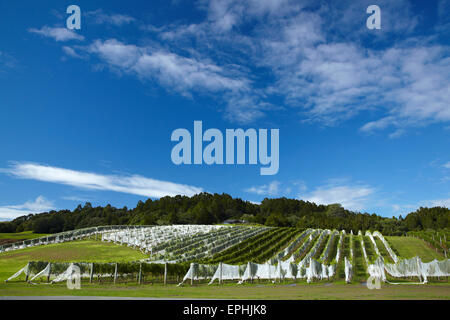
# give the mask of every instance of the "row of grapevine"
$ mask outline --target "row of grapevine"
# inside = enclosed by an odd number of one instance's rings
[[[247,253],[251,250],[257,247],[261,244],[265,243],[271,239],[275,234],[279,233],[279,230],[277,228],[273,228],[254,236],[238,244],[216,254],[212,257],[208,259],[204,259],[200,262],[204,263],[208,263],[213,264],[230,260]]]
[[[302,244],[292,255],[290,259],[291,260],[293,260],[293,262],[297,263],[302,260],[305,255],[309,252],[313,245],[315,240],[319,237],[320,231],[318,230],[314,230],[309,236]]]
[[[277,254],[276,259],[277,260],[285,260],[289,258],[303,242],[307,235],[308,236],[312,231],[312,229],[308,229],[304,231],[282,251]]]
[[[241,230],[238,234],[234,234],[233,236],[227,235],[223,235],[219,237],[213,237],[203,242],[203,245],[189,251],[190,252],[183,253],[177,261],[193,261],[197,260],[214,255],[215,253],[220,252],[231,247],[237,243],[244,241],[249,238],[260,233],[264,232],[267,228],[256,227],[254,228]]]
[[[18,242],[10,243],[0,246],[0,253],[5,252],[22,249],[30,247],[61,243],[83,239],[90,237],[94,237],[97,238],[102,236],[102,234],[107,233],[111,231],[126,230],[131,230],[143,228],[148,228],[148,226],[126,226],[121,225],[117,226],[106,226],[92,227],[68,231],[45,236],[26,240]]]
[[[450,248],[450,230],[446,229],[447,230],[435,231],[431,230],[427,231],[412,231],[408,232],[408,235],[414,237],[419,238],[425,241],[428,245],[432,247],[438,252],[442,253],[446,257],[448,256]]]
[[[251,230],[249,228],[241,227],[235,228],[223,228],[222,230],[196,235],[189,237],[178,239],[171,244],[163,250],[156,252],[166,257],[170,256],[174,257],[184,255],[189,255],[190,251],[202,248],[206,245],[210,244],[218,239],[226,239],[230,237],[239,237],[240,234],[244,233],[244,234]],[[255,228],[255,230],[259,230],[261,228]],[[154,253],[156,250],[154,247]]]
[[[244,263],[250,261],[260,262],[264,262],[268,259],[274,254],[273,250],[274,246],[276,247],[278,242],[286,237],[292,236],[296,229],[290,228],[281,228],[285,230],[280,230],[272,236],[265,241],[261,243],[256,243],[245,251],[244,254],[238,255],[228,260],[224,260],[223,263],[235,264]]]
[[[320,255],[318,261],[321,262],[325,264],[327,261],[331,250],[332,250],[335,243],[334,241],[336,235],[339,235],[339,232],[336,230],[334,230],[330,235],[328,239],[324,249]]]
[[[114,242],[115,243],[125,244],[132,247],[138,248],[145,253],[153,253],[153,248],[159,246],[163,243],[177,239],[185,239],[197,235],[206,234],[225,228],[231,231],[230,227],[211,225],[174,225],[172,226],[159,226],[137,229],[115,231],[104,233],[102,235],[102,241]]]

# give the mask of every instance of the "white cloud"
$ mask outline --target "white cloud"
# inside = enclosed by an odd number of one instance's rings
[[[280,182],[277,181],[273,181],[269,184],[258,186],[254,186],[250,188],[243,190],[246,192],[261,195],[275,196],[275,195],[279,194],[280,190]]]
[[[346,185],[338,184],[335,182],[330,182],[329,184],[317,188],[313,191],[306,195],[301,199],[319,204],[327,205],[328,204],[339,203],[348,210],[364,211],[367,206],[370,199],[369,197],[375,193],[375,189],[369,186],[357,184],[353,185]]]
[[[84,59],[83,58],[83,56],[76,52],[72,47],[64,46],[63,45],[62,49],[65,54],[74,58]]]
[[[17,62],[15,58],[9,54],[8,54],[5,52],[0,51],[0,67],[13,68],[15,66]],[[2,68],[0,70],[0,72],[3,71]]]
[[[15,218],[33,213],[38,213],[50,211],[55,209],[53,202],[48,200],[43,196],[39,196],[33,201],[28,201],[20,205],[0,206],[0,218],[5,219],[15,219]]]
[[[183,57],[173,53],[151,48],[137,46],[123,43],[115,39],[110,39],[105,41],[97,40],[89,46],[88,51],[95,54],[110,66],[124,72],[131,73],[143,79],[156,79],[164,86],[175,90],[181,93],[188,94],[190,90],[199,91],[204,90],[214,92],[226,90],[236,91],[243,90],[247,90],[248,84],[246,79],[236,79],[236,75],[227,75],[227,70],[221,67],[207,61],[202,61],[192,58]]]
[[[417,205],[399,204],[393,204],[391,205],[395,212],[398,214],[402,213],[403,214],[407,214],[417,209],[418,207]]]
[[[85,16],[89,18],[93,18],[93,21],[97,24],[112,24],[110,25],[120,26],[134,22],[136,19],[128,15],[120,14],[108,14],[104,13],[102,9],[98,9],[94,11],[85,12]]]
[[[210,61],[192,57],[186,57],[157,48],[138,46],[131,44],[126,44],[115,39],[110,39],[105,41],[97,40],[87,47],[86,51],[97,56],[114,71],[133,75],[143,80],[153,80],[169,91],[175,91],[190,98],[195,93],[206,94],[217,98],[217,93],[221,93],[220,97],[225,104],[227,114],[231,120],[243,123],[248,123],[264,116],[263,111],[274,107],[270,104],[263,101],[257,90],[251,90],[251,81],[244,76],[241,71],[232,66],[219,66]]]
[[[171,46],[192,46],[192,40],[204,52],[227,59],[238,53],[240,62],[244,64],[267,68],[274,77],[274,82],[266,86],[265,93],[280,95],[288,106],[300,108],[306,121],[316,121],[329,125],[334,125],[351,118],[367,110],[374,118],[361,128],[362,133],[391,128],[390,138],[397,138],[405,133],[407,127],[427,125],[431,123],[450,121],[450,75],[449,47],[444,45],[432,45],[433,37],[417,38],[412,37],[420,18],[413,13],[411,4],[404,0],[394,2],[383,0],[377,4],[383,7],[383,32],[369,33],[365,27],[366,9],[371,1],[341,1],[337,3],[319,2],[316,10],[302,10],[311,1],[259,1],[211,0],[200,2],[207,18],[198,24],[170,25],[150,29],[166,41],[171,41]],[[228,106],[226,117],[230,120],[243,119],[249,122],[263,117],[267,111],[262,102],[268,102],[268,96],[261,99],[259,95],[249,109],[237,104]],[[256,24],[249,26],[250,30],[243,35],[237,27],[256,19]],[[374,44],[370,46],[360,44],[368,36]],[[391,43],[376,46],[383,41]]]
[[[30,163],[16,163],[9,168],[0,170],[18,178],[36,180],[68,185],[80,188],[86,189],[110,191],[120,192],[155,198],[160,198],[166,196],[185,195],[190,196],[202,192],[201,188],[148,178],[138,175],[104,175],[93,173],[41,165]]]
[[[64,200],[79,202],[87,202],[91,201],[90,199],[78,197],[76,196],[62,196],[64,197],[60,197]]]
[[[204,8],[207,14],[207,19],[213,29],[217,32],[226,32],[231,30],[235,27],[237,27],[250,20],[255,19],[261,20],[268,16],[274,18],[291,14],[298,11],[312,1],[302,1],[302,2],[291,0],[250,0],[246,1],[234,0],[209,0],[205,1],[200,1],[200,8]]]
[[[72,40],[77,40],[81,41],[84,40],[84,36],[78,34],[72,30],[62,27],[51,27],[45,26],[40,29],[38,29],[32,28],[28,30],[29,32],[39,34],[45,37],[53,38],[55,41],[62,42]]]
[[[446,163],[442,166],[445,168],[450,169],[450,161]]]
[[[365,28],[366,10],[370,0],[330,2],[319,1],[261,0],[238,1],[234,0],[199,0],[198,7],[205,12],[204,19],[196,23],[184,24],[177,22],[161,26],[141,26],[141,29],[155,33],[164,48],[152,46],[139,46],[114,39],[94,41],[87,49],[113,70],[131,74],[143,80],[155,81],[165,88],[189,97],[196,93],[219,95],[225,100],[225,118],[246,124],[259,119],[276,108],[270,103],[272,98],[283,101],[284,105],[300,109],[304,121],[334,125],[367,111],[371,118],[360,130],[366,133],[389,129],[391,139],[405,134],[408,127],[417,127],[450,120],[450,46],[437,42],[434,36],[414,36],[420,17],[413,13],[413,6],[406,0],[394,1],[382,0],[377,4],[382,7],[382,32],[369,31]],[[136,20],[132,16],[104,14],[101,9],[88,13],[100,23],[125,24]],[[445,17],[449,6],[447,0],[439,2],[439,17]],[[66,54],[75,56],[80,53],[64,48]],[[254,69],[264,69],[262,80]]]
[[[446,199],[442,199],[430,200],[425,202],[428,206],[433,207],[438,206],[443,207],[450,208],[450,198]]]
[[[364,125],[361,130],[366,132],[391,127],[401,129],[410,126],[419,126],[431,123],[450,121],[450,61],[448,57],[450,48],[442,45],[429,45],[418,39],[410,39],[385,50],[369,49],[354,42],[331,42],[326,39],[327,34],[321,25],[326,22],[315,14],[305,14],[302,19],[292,20],[280,29],[263,30],[270,35],[264,42],[260,63],[273,69],[277,77],[277,82],[272,88],[273,92],[282,94],[289,105],[303,109],[305,116],[310,120],[332,125],[355,116],[365,110],[376,111],[379,118]],[[304,30],[299,32],[292,32],[292,30]],[[399,131],[391,137],[400,135]],[[310,37],[301,37],[306,33]]]

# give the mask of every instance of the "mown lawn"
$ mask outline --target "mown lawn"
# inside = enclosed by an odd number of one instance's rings
[[[257,284],[239,285],[235,283],[209,286],[205,284],[177,287],[174,283],[166,286],[160,284],[139,286],[134,284],[124,285],[100,285],[83,282],[80,290],[68,290],[65,284],[55,284],[49,285],[43,284],[33,285],[15,282],[13,283],[0,283],[0,295],[9,296],[95,296],[118,297],[139,297],[172,298],[226,299],[271,299],[275,300],[324,299],[353,299],[357,300],[364,299],[450,299],[450,285],[446,284],[420,285],[383,285],[380,290],[370,290],[363,284],[323,283],[324,282],[309,284],[302,283],[296,284]]]
[[[87,241],[78,241],[27,248],[4,253],[0,253],[0,282],[8,278],[31,261],[66,262],[118,262],[135,261],[148,257],[139,251],[132,248],[99,241],[85,240]]]
[[[393,248],[395,248],[399,255],[403,258],[411,258],[417,256],[419,256],[423,262],[429,262],[435,259],[441,260],[445,257],[436,252],[427,245],[423,240],[411,237],[388,236],[384,238],[386,238]]]

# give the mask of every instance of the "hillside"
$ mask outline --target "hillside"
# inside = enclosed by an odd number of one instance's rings
[[[67,262],[106,262],[129,261],[134,261],[146,258],[140,251],[127,247],[98,241],[86,240],[55,244],[51,244],[44,246],[33,247],[5,253],[0,253],[0,282],[2,282],[28,263],[30,261]]]
[[[182,196],[166,197],[156,200],[149,199],[145,202],[139,201],[136,207],[132,209],[125,208],[116,208],[109,205],[102,207],[94,207],[89,203],[78,207],[72,211],[68,210],[54,211],[20,217],[10,222],[0,224],[0,233],[31,231],[38,233],[54,233],[83,228],[105,225],[159,225],[182,224],[217,224],[229,219],[237,219],[272,227],[323,228],[343,230],[350,232],[350,230],[378,230],[385,235],[404,235],[408,232],[430,229],[434,230],[450,228],[450,209],[441,207],[427,208],[420,208],[416,211],[409,214],[404,218],[386,218],[375,214],[352,212],[338,204],[326,205],[320,205],[302,200],[282,198],[274,199],[264,199],[260,205],[254,204],[226,194],[214,194],[202,193],[190,197]]]

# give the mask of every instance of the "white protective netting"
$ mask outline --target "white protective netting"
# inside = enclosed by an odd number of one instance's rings
[[[367,269],[370,263],[367,255],[363,238],[362,232],[363,231],[359,230],[358,235],[360,238],[360,243],[363,254],[364,260],[366,264]]]
[[[150,259],[177,262],[195,261],[212,255],[269,229],[268,227],[238,226],[233,227],[220,225],[173,225],[169,226],[157,226],[149,228],[113,231],[102,235],[102,241],[105,241],[128,245],[139,249],[144,253],[150,253]]]
[[[5,282],[10,281],[18,277],[23,274],[27,276],[29,275],[29,264],[28,264],[22,268],[6,280],[5,281]]]
[[[53,280],[52,279],[52,283],[56,283],[58,282],[65,281],[74,274],[74,273],[76,269],[76,265],[73,263],[66,269],[67,270],[58,276]]]
[[[45,276],[45,277],[49,277],[51,274],[51,263],[48,263],[46,267],[41,271],[39,272],[34,276],[30,279],[30,281],[31,283],[34,279]]]
[[[397,263],[393,264],[384,264],[385,271],[393,277],[397,277],[401,278],[406,277],[418,277],[419,279],[423,279],[423,283],[426,283],[428,277],[446,277],[450,276],[450,259],[442,260],[440,261],[436,260],[426,263],[422,262],[419,257],[415,257],[410,259],[400,259]]]
[[[365,236],[368,236],[373,245],[375,252],[377,256],[381,256],[381,255],[375,240],[372,234],[368,229],[365,234]]]
[[[179,285],[183,284],[185,281],[189,279],[193,281],[194,280],[202,280],[209,279],[213,278],[218,267],[218,265],[207,265],[203,264],[191,263],[190,267],[188,271]]]
[[[131,229],[136,229],[143,228],[146,226],[101,226],[97,227],[93,227],[74,230],[58,233],[46,236],[13,243],[7,244],[0,246],[0,253],[5,252],[32,247],[43,245],[53,244],[66,242],[78,240],[89,237],[98,237],[102,234],[106,232],[114,230]]]
[[[243,281],[257,279],[271,279],[278,278],[282,277],[283,270],[279,268],[277,269],[275,265],[273,265],[268,262],[263,264],[259,264],[248,262],[247,267],[241,279]],[[277,274],[277,270],[280,273],[282,274]]]
[[[341,252],[343,244],[343,240],[346,234],[345,230],[342,230],[340,234],[340,236],[337,249],[336,259],[336,263],[339,263],[340,258],[341,254]]]
[[[354,258],[353,247],[353,232],[351,229],[349,237],[349,249],[350,255],[347,259],[347,257],[345,257],[344,265],[345,275],[345,281],[348,283],[350,283],[353,277],[353,262]]]
[[[353,267],[351,263],[347,257],[344,257],[345,269],[345,281],[348,283],[350,283],[352,279],[353,273]]]
[[[222,281],[223,280],[240,280],[242,276],[240,266],[236,265],[232,265],[221,263],[220,263],[213,276],[209,284],[211,284],[216,280]]]
[[[372,233],[374,237],[378,237],[385,247],[393,261],[396,263],[398,262],[398,258],[394,251],[393,251],[388,243],[380,232],[376,231]]]

